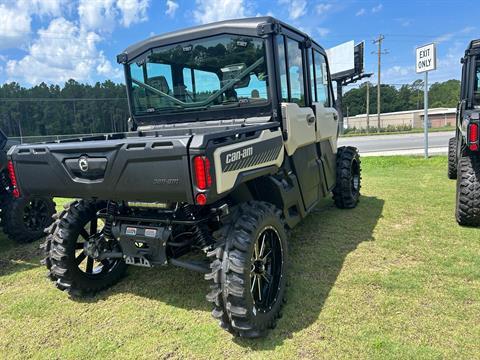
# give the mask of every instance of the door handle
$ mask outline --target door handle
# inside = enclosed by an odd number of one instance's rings
[[[312,115],[308,115],[307,118],[307,122],[308,124],[312,124],[314,123],[316,118],[314,118],[316,117]]]

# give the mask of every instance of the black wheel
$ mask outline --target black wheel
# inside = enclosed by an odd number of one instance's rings
[[[8,201],[6,206],[2,210],[2,217],[3,231],[13,240],[20,243],[28,243],[39,239],[45,235],[44,230],[47,227],[53,222],[52,216],[55,212],[55,204],[51,198],[38,197],[32,198],[22,197],[17,199],[13,198]]]
[[[480,161],[477,156],[463,156],[460,160],[458,166],[457,180],[456,197],[456,217],[457,221],[460,225],[473,226],[480,226]]]
[[[457,142],[455,137],[453,137],[449,139],[448,152],[448,178],[451,179],[456,179],[457,177],[457,158],[456,153],[457,149]]]
[[[268,330],[275,327],[277,320],[280,316],[285,294],[286,281],[287,247],[287,235],[286,226],[283,220],[281,211],[269,203],[252,201],[242,205],[232,215],[232,223],[225,228],[226,235],[225,242],[208,255],[214,259],[211,265],[212,272],[205,276],[207,280],[213,280],[212,290],[207,296],[207,300],[214,303],[213,316],[220,321],[221,326],[236,336],[254,338],[264,336]]]
[[[104,241],[102,247],[114,251],[120,251],[118,243],[114,240],[105,240],[102,230],[103,224],[96,216],[97,211],[105,207],[104,203],[82,200],[73,202],[67,205],[65,210],[58,217],[55,222],[50,228],[50,233],[43,247],[46,253],[45,264],[49,272],[49,277],[56,282],[56,286],[61,290],[67,291],[70,295],[77,296],[90,295],[107,288],[119,281],[126,271],[126,265],[123,259],[118,258],[98,260],[92,256],[91,244]]]
[[[336,165],[336,184],[333,190],[333,197],[335,204],[338,208],[355,208],[360,198],[361,180],[361,165],[360,156],[357,149],[353,147],[340,147],[337,152]]]

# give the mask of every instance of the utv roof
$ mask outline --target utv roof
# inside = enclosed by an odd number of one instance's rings
[[[473,55],[477,55],[480,54],[480,39],[475,39],[477,40],[472,40],[469,44],[469,45],[465,52],[465,56]]]
[[[277,32],[281,28],[285,28],[306,38],[311,39],[308,35],[293,27],[273,17],[267,16],[265,17],[258,17],[238,19],[222,21],[179,30],[152,37],[134,44],[130,46],[122,53],[117,56],[117,63],[125,63],[147,51],[153,48],[183,41],[225,33],[239,34],[249,36],[259,36],[266,35],[273,32]]]
[[[475,39],[477,40],[472,40],[469,45],[469,49],[473,48],[477,48],[480,47],[480,39]]]

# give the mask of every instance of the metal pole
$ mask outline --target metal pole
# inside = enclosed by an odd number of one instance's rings
[[[366,85],[366,92],[367,90],[366,97],[366,117],[367,133],[369,133],[370,129],[369,131],[370,126],[369,119],[369,107],[370,103],[369,88],[369,82],[367,82]]]
[[[379,40],[378,45],[378,70],[377,97],[377,132],[380,132],[381,122],[380,118],[381,110],[381,40]]]
[[[337,80],[337,93],[336,106],[338,114],[338,120],[339,134],[343,134],[344,132],[344,124],[342,106],[343,108],[343,94],[341,80]]]
[[[425,157],[427,160],[428,156],[428,71],[425,72],[424,89],[424,128],[425,148]]]

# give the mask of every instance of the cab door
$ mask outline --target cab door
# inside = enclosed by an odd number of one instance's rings
[[[312,107],[315,111],[316,117],[316,141],[318,145],[319,156],[323,165],[326,188],[331,191],[335,184],[336,158],[336,154],[338,134],[338,112],[334,107],[333,94],[328,71],[327,61],[325,53],[313,48],[307,50],[309,53],[309,60],[310,90],[312,101]]]
[[[281,97],[281,107],[284,131],[286,134],[285,149],[298,180],[301,193],[305,208],[307,211],[316,205],[321,196],[320,189],[321,179],[319,169],[320,160],[317,152],[316,118],[313,108],[308,104],[307,85],[307,71],[303,41],[286,35],[277,36],[278,59]]]

